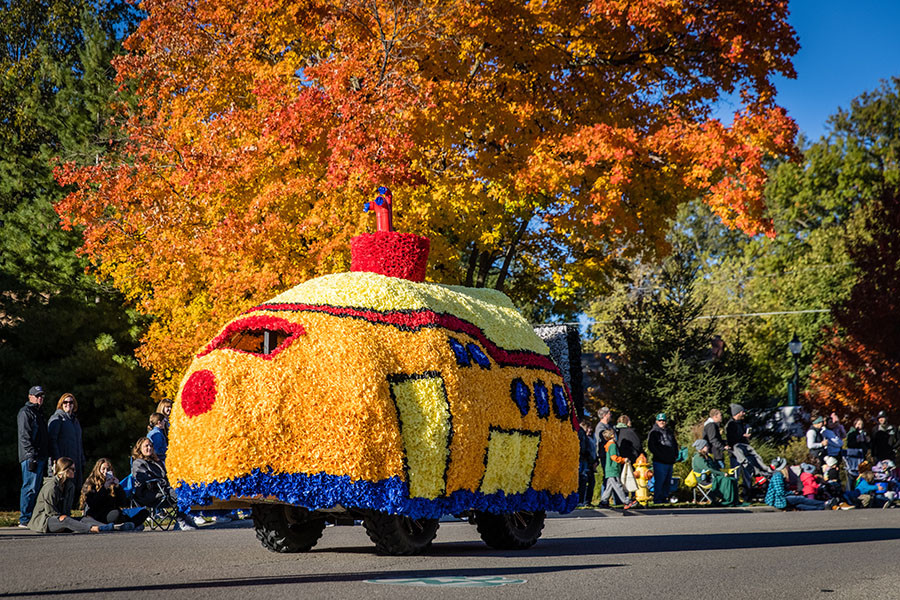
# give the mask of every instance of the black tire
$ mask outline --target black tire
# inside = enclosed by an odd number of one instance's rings
[[[253,507],[252,514],[256,535],[263,547],[273,552],[286,553],[296,553],[309,551],[317,542],[321,536],[326,524],[324,518],[317,518],[305,509],[288,505],[268,505],[260,504]]]
[[[364,516],[363,523],[367,533],[380,553],[391,555],[411,555],[420,553],[429,547],[436,536],[439,525],[439,519],[414,519],[406,516],[389,514],[378,512],[369,512]]]
[[[474,520],[478,531],[484,542],[493,548],[504,550],[520,550],[529,548],[535,544],[540,537],[545,523],[545,511],[538,511],[532,512],[522,511],[511,513],[497,514],[475,511]]]

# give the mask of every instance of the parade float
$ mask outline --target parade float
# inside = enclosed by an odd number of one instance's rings
[[[361,521],[380,553],[414,554],[430,546],[443,515],[466,516],[492,548],[529,548],[541,535],[546,511],[569,512],[576,507],[579,451],[575,412],[568,387],[548,348],[503,293],[496,290],[424,283],[430,241],[423,237],[393,231],[390,191],[380,187],[378,199],[364,207],[377,213],[377,232],[353,238],[351,272],[328,275],[307,281],[237,316],[197,353],[184,378],[172,416],[167,466],[182,507],[214,509],[251,508],[257,535],[265,548],[280,552],[302,552],[314,547],[328,522]]]

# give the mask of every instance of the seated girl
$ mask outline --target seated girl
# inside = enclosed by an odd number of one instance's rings
[[[174,509],[176,518],[176,529],[186,530],[192,530],[196,527],[191,524],[187,515],[179,511],[177,507],[177,494],[167,480],[165,467],[160,461],[153,448],[151,440],[146,437],[142,437],[136,443],[132,452],[132,475],[134,482],[134,497],[137,503],[143,506],[151,508],[161,506]]]
[[[116,525],[116,529],[128,530],[135,529],[142,530],[144,522],[149,515],[149,510],[141,509],[130,515],[125,509],[128,503],[125,493],[115,475],[110,460],[101,457],[95,464],[81,491],[81,503],[85,515],[101,523],[111,523]]]
[[[41,533],[57,533],[64,532],[87,533],[97,533],[101,531],[109,531],[113,529],[113,525],[99,523],[87,517],[80,520],[70,515],[74,502],[75,488],[73,480],[75,476],[75,464],[72,459],[65,457],[59,457],[54,464],[53,475],[46,477],[38,496],[33,514],[28,526],[34,531]]]

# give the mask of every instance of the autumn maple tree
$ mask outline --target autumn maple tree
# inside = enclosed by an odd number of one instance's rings
[[[790,59],[799,46],[787,21],[787,0],[712,3],[696,0],[497,1],[147,0],[139,5],[147,17],[126,43],[129,54],[115,62],[121,84],[136,100],[122,105],[127,121],[106,157],[95,164],[62,164],[57,176],[74,190],[57,208],[66,224],[83,228],[84,249],[102,277],[108,277],[154,319],[139,355],[154,370],[162,390],[171,392],[191,352],[233,313],[309,277],[347,268],[349,238],[371,226],[360,209],[378,184],[391,186],[397,206],[396,226],[433,239],[429,280],[503,288],[522,306],[530,302],[565,310],[600,283],[613,258],[663,246],[666,221],[683,201],[700,196],[725,223],[751,234],[772,232],[763,215],[764,159],[792,154],[796,125],[774,101],[773,75],[794,76]],[[740,104],[730,125],[713,118],[716,103],[727,95]]]
[[[857,415],[871,415],[883,409],[896,416],[900,413],[900,294],[900,211],[900,188],[887,188],[882,198],[873,203],[867,216],[867,232],[850,247],[850,256],[860,273],[848,299],[835,308],[835,326],[830,329],[831,338],[818,350],[811,377],[809,402],[827,410],[849,411]]]

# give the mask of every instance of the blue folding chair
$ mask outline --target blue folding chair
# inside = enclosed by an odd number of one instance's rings
[[[854,489],[856,480],[859,475],[859,467],[865,458],[862,449],[848,449],[842,450],[842,461],[847,478],[847,490],[850,491]]]
[[[130,517],[133,517],[143,510],[143,508],[137,505],[134,499],[134,482],[132,477],[130,474],[120,481],[119,484],[124,493],[129,505],[121,511]]]

